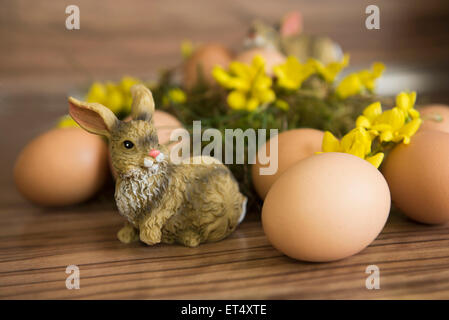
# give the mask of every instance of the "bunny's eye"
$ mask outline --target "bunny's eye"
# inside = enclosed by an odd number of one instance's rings
[[[128,149],[130,149],[134,147],[134,146],[133,142],[129,141],[130,140],[125,140],[123,143],[124,147]]]

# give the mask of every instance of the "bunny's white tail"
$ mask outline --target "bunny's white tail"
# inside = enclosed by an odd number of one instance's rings
[[[246,215],[247,207],[246,209],[247,205],[247,200],[249,200],[245,197],[242,203],[242,209],[240,217],[238,221],[238,224],[240,224],[244,219]]]

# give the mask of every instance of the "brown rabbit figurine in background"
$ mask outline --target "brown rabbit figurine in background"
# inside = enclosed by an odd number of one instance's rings
[[[246,48],[258,47],[275,48],[287,56],[295,56],[300,61],[304,63],[310,58],[314,58],[326,64],[343,59],[343,52],[339,44],[333,41],[328,37],[324,36],[310,35],[303,32],[302,21],[302,14],[298,11],[294,11],[286,14],[279,25],[275,26],[259,20],[253,21],[244,44]]]
[[[195,164],[175,164],[171,162],[168,151],[158,143],[158,138],[152,118],[155,109],[152,94],[144,85],[136,85],[131,89],[133,97],[132,114],[132,121],[126,122],[118,120],[112,111],[101,104],[81,102],[71,97],[69,99],[69,110],[72,117],[81,127],[92,133],[108,137],[113,168],[119,173],[116,183],[115,199],[119,212],[129,220],[118,233],[119,240],[126,243],[139,240],[149,245],[160,243],[179,243],[192,248],[204,242],[218,241],[228,236],[244,218],[247,199],[239,191],[238,185],[228,168],[220,162]]]

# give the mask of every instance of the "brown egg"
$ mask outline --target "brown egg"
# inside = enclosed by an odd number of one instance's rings
[[[441,131],[449,133],[449,106],[445,105],[440,105],[436,104],[434,105],[430,105],[420,108],[419,111],[423,120],[423,122],[420,128],[420,131],[429,130],[434,130]]]
[[[268,75],[273,76],[273,67],[274,67],[285,62],[286,58],[284,55],[275,49],[265,48],[254,48],[243,52],[238,55],[235,60],[248,64],[251,64],[252,60],[256,55],[260,55],[264,58],[265,62],[265,70]]]
[[[296,129],[283,132],[278,135],[278,169],[276,173],[272,175],[262,175],[260,172],[260,168],[268,168],[270,164],[261,165],[259,160],[260,156],[256,157],[256,163],[252,167],[252,178],[253,184],[259,196],[264,199],[269,190],[274,183],[286,170],[299,161],[316,153],[317,152],[321,151],[322,140],[324,134],[322,131],[314,129],[303,128],[301,129]],[[266,144],[266,151],[269,157],[270,153],[270,140]],[[258,154],[265,152],[265,148],[263,147],[259,150]]]
[[[29,200],[37,204],[45,206],[61,206],[75,204],[86,200],[95,194],[103,185],[107,176],[107,147],[105,141],[98,136],[86,132],[80,128],[61,128],[49,131],[31,141],[22,151],[16,161],[14,171],[15,184],[22,195]]]
[[[170,143],[170,136],[172,132],[176,129],[184,128],[183,126],[177,118],[170,114],[164,111],[156,110],[153,116],[155,127],[156,127],[159,141],[160,144],[165,145],[173,145],[174,143]]]
[[[382,167],[382,171],[388,182],[391,191],[393,203],[400,209],[410,218],[423,223],[432,224],[441,224],[449,221],[449,168],[448,164],[449,154],[449,134],[441,131],[421,131],[412,137],[409,145],[400,144],[393,149],[384,162]]]
[[[218,65],[226,69],[232,58],[232,54],[226,47],[216,44],[209,44],[198,48],[188,60],[184,63],[183,70],[183,84],[185,88],[190,89],[196,85],[200,78],[199,70],[206,84],[212,85],[216,83],[212,75],[213,68]]]
[[[368,162],[350,154],[338,153],[323,153],[306,158],[289,169],[278,179],[270,190],[265,200],[262,211],[262,218],[263,228],[268,239],[273,246],[285,254],[295,259],[307,261],[320,262],[339,260],[357,253],[364,249],[376,238],[383,228],[388,216],[390,208],[390,194],[387,183],[381,173]]]
[[[183,128],[183,127],[180,121],[170,114],[166,112],[158,110],[155,110],[153,117],[154,123],[157,130],[158,138],[160,144],[167,146],[170,151],[177,142],[170,142],[170,136],[172,132],[176,129]],[[112,165],[110,156],[109,154],[108,159],[109,165],[114,178],[118,177]],[[126,121],[130,121],[132,116],[129,116],[123,120]]]

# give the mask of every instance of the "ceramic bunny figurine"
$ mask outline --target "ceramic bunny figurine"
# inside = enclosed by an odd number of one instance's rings
[[[296,57],[302,62],[306,62],[308,58],[315,58],[326,64],[332,62],[342,59],[343,55],[341,47],[329,38],[324,36],[319,36],[309,35],[302,32],[302,18],[300,12],[294,11],[287,14],[282,20],[279,26],[274,26],[259,20],[253,21],[244,43],[245,47],[249,48],[254,47],[260,47],[275,48],[287,56],[292,55]]]
[[[149,245],[160,243],[178,243],[191,247],[197,246],[201,243],[221,240],[230,234],[244,218],[247,199],[239,191],[238,185],[228,168],[217,160],[212,164],[185,164],[174,164],[170,160],[168,151],[158,143],[158,139],[152,118],[154,111],[154,102],[151,92],[143,85],[136,85],[131,90],[133,98],[132,111],[132,121],[127,122],[119,121],[111,110],[101,104],[81,102],[71,97],[69,99],[69,110],[72,117],[81,127],[92,133],[108,137],[113,168],[119,173],[116,183],[115,199],[119,211],[128,221],[118,233],[118,238],[124,243],[140,240]]]

